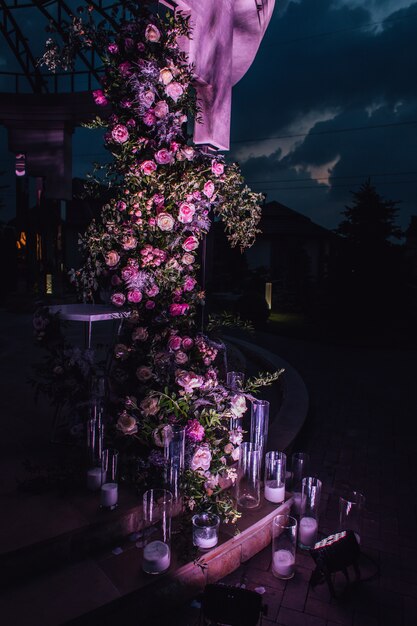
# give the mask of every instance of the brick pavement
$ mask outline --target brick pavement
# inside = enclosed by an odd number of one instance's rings
[[[342,601],[332,600],[325,585],[310,589],[308,583],[314,565],[310,556],[301,553],[297,555],[295,578],[286,582],[280,581],[270,573],[271,551],[270,545],[222,581],[229,584],[244,584],[249,590],[262,585],[265,589],[264,600],[268,607],[268,616],[263,621],[264,625],[296,626],[413,626],[417,624],[417,493],[415,442],[412,433],[414,420],[417,414],[417,352],[324,345],[257,333],[256,340],[259,345],[279,355],[296,368],[303,377],[309,391],[311,406],[308,420],[292,449],[310,452],[312,462],[312,473],[323,480],[322,511],[319,529],[325,536],[336,529],[337,519],[338,495],[345,487],[362,491],[366,498],[362,542],[363,552],[374,560],[380,568],[380,576],[352,588]],[[190,608],[176,619],[181,626],[196,624],[197,610]],[[375,566],[363,560],[362,565],[364,578],[372,574]]]

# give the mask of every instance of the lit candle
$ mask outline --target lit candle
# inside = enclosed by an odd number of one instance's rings
[[[291,578],[294,574],[295,560],[294,554],[290,551],[285,549],[280,549],[274,552],[272,570],[274,574],[278,577],[282,578],[287,579]]]
[[[96,490],[100,489],[101,485],[102,477],[102,470],[98,467],[88,469],[87,474],[87,488],[91,490]]]
[[[116,505],[118,501],[118,487],[117,483],[111,482],[105,483],[101,486],[101,506],[108,508],[112,507]]]
[[[277,481],[266,481],[264,491],[264,496],[267,501],[274,503],[282,503],[285,499],[285,484],[281,483]]]
[[[215,531],[211,533],[211,536],[207,534],[207,536],[199,535],[196,533],[194,533],[194,544],[198,547],[206,549],[216,546],[218,542],[217,532]]]
[[[143,556],[143,569],[146,573],[153,574],[161,573],[168,569],[170,565],[170,549],[167,544],[156,539],[145,546]]]
[[[316,519],[311,517],[304,517],[300,519],[299,528],[299,541],[300,545],[307,547],[312,547],[316,541],[317,535],[318,525]]]

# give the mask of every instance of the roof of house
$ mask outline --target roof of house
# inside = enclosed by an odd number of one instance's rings
[[[312,238],[326,238],[335,239],[339,237],[336,234],[329,230],[315,223],[308,217],[276,201],[272,201],[265,204],[262,209],[262,215],[260,227],[264,235],[291,235]]]

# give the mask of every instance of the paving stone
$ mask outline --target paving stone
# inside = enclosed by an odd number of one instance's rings
[[[283,626],[326,626],[326,620],[322,618],[310,615],[290,609],[285,607],[281,607],[278,616],[277,623]]]

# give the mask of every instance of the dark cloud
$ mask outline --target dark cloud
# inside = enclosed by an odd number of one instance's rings
[[[417,120],[417,82],[414,77],[417,60],[417,2],[388,15],[383,23],[375,23],[374,3],[364,1],[360,7],[357,2],[335,4],[334,0],[302,0],[298,3],[290,2],[284,14],[275,13],[261,49],[252,67],[234,92],[232,140],[271,137],[300,132],[305,116],[331,110],[334,117],[311,125],[309,135],[293,140],[291,153],[270,151],[272,156],[262,156],[262,143],[233,144],[234,153],[243,157],[243,168],[249,180],[286,181],[265,184],[268,194],[328,226],[334,226],[338,221],[339,211],[349,199],[349,186],[356,188],[361,179],[352,176],[417,171],[415,156],[417,125],[401,125],[410,120]],[[411,212],[417,212],[417,174],[401,176],[374,176],[373,180],[382,194],[403,200],[402,219],[405,225]],[[332,189],[306,178],[337,159],[331,178]],[[329,134],[329,131],[371,125],[381,128]],[[387,9],[396,3],[385,2]],[[281,144],[276,140],[275,151]],[[255,156],[248,159],[251,150]]]

